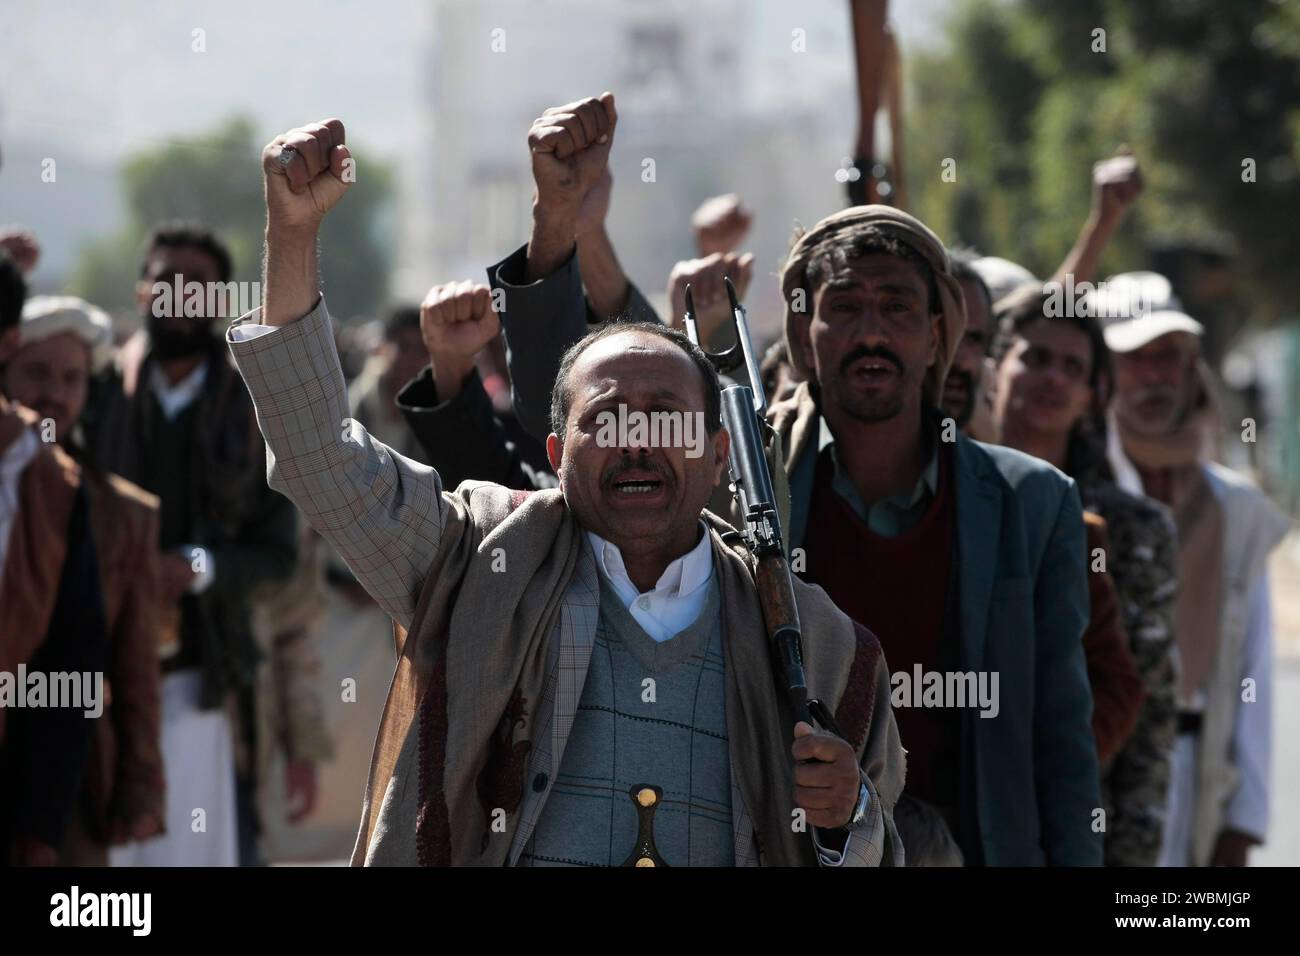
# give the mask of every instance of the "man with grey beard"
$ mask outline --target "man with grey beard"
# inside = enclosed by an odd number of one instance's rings
[[[1179,732],[1172,758],[1170,795],[1161,866],[1246,865],[1249,848],[1264,843],[1269,823],[1268,775],[1271,755],[1272,663],[1271,615],[1266,558],[1287,531],[1289,520],[1244,477],[1210,460],[1218,417],[1212,381],[1200,356],[1201,324],[1181,312],[1165,310],[1112,322],[1104,329],[1107,344],[1115,356],[1116,394],[1110,460],[1120,486],[1152,497],[1171,507],[1177,528],[1180,587],[1175,606],[1175,632],[1181,660]]]

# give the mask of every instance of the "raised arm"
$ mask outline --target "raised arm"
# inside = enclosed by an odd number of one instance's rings
[[[488,270],[491,287],[504,293],[502,316],[515,412],[526,431],[541,442],[548,436],[551,389],[564,350],[587,333],[590,319],[615,306],[620,298],[631,304],[640,300],[621,271],[601,224],[607,197],[600,196],[617,119],[611,93],[546,110],[532,125],[528,137],[535,188],[532,231],[527,245]],[[578,258],[593,274],[593,282],[585,296]]]
[[[497,419],[475,365],[475,356],[495,338],[501,325],[492,309],[488,286],[467,281],[433,286],[420,307],[421,334],[430,358],[430,366],[399,392],[396,402],[425,453],[425,459],[439,472],[445,487],[454,488],[462,481],[472,479],[496,482],[512,488],[527,489],[537,487],[539,477],[547,487],[552,483],[528,470],[502,422]]]
[[[1063,283],[1067,274],[1071,274],[1075,284],[1093,280],[1102,254],[1141,191],[1143,182],[1137,162],[1124,147],[1114,157],[1094,165],[1093,176],[1092,208],[1075,244],[1054,274],[1053,281]]]
[[[698,257],[703,258],[716,253],[724,254],[736,252],[752,226],[753,214],[735,193],[707,198],[693,213],[690,222]]]
[[[612,194],[612,175],[607,165],[602,174],[582,198],[575,223],[575,238],[577,257],[591,319],[605,321],[621,315],[633,304],[633,287],[619,261],[606,227],[606,219]]]
[[[753,253],[715,252],[700,258],[678,261],[670,272],[667,293],[672,313],[670,323],[675,328],[685,331],[686,289],[690,285],[701,341],[707,350],[722,351],[734,344],[735,338],[732,318],[724,279],[731,278],[738,296],[743,302],[752,276]]]
[[[584,197],[605,178],[617,120],[613,94],[607,93],[546,110],[532,125],[528,139],[536,188],[533,207],[534,219],[528,250],[526,279],[533,282],[552,273],[569,258],[574,248]]]
[[[320,222],[356,177],[341,121],[329,120],[280,135],[263,150],[267,219],[263,308],[244,317],[228,334],[229,346],[254,402],[268,454],[268,483],[295,503],[312,526],[334,546],[369,593],[402,627],[408,627],[427,571],[439,545],[447,510],[437,473],[378,442],[350,417],[345,385],[319,284],[317,249]]]

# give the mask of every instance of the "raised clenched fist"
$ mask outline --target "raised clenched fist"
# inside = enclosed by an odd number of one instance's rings
[[[691,224],[700,257],[715,253],[733,253],[749,231],[752,221],[752,214],[742,203],[735,193],[710,198],[700,205],[691,217]]]
[[[548,109],[533,123],[528,136],[538,205],[549,210],[563,210],[576,216],[583,199],[600,180],[606,167],[617,120],[613,93],[606,92],[599,96]]]
[[[1095,164],[1093,171],[1093,214],[1102,219],[1119,222],[1142,191],[1143,180],[1138,162],[1127,147],[1120,147],[1115,157]]]
[[[19,227],[0,228],[0,247],[12,257],[19,270],[26,274],[33,271],[40,256],[40,247],[34,235],[29,230]]]
[[[686,286],[690,286],[701,343],[711,348],[716,336],[730,323],[731,315],[724,279],[729,277],[735,287],[738,298],[743,300],[752,275],[753,254],[716,253],[702,258],[679,261],[670,272],[668,293],[672,311],[671,326],[680,329],[684,328]]]
[[[453,359],[471,365],[473,357],[496,337],[500,329],[499,319],[492,307],[491,291],[488,286],[467,280],[433,286],[420,306],[420,328],[425,345],[433,359]]]
[[[262,154],[269,229],[314,230],[355,179],[355,164],[345,141],[345,128],[339,119],[329,119],[290,130],[278,136],[265,147]]]

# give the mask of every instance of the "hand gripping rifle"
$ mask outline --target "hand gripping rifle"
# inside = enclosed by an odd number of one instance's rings
[[[719,373],[727,373],[744,364],[754,389],[740,383],[721,390],[721,416],[730,436],[729,466],[732,491],[742,514],[740,533],[752,557],[755,581],[781,687],[786,690],[796,721],[815,722],[842,737],[827,707],[818,700],[809,700],[803,666],[800,623],[784,546],[773,486],[765,455],[761,429],[767,405],[744,311],[729,277],[725,281],[737,342],[722,353],[704,352]],[[685,328],[690,341],[700,346],[690,285],[685,290]]]

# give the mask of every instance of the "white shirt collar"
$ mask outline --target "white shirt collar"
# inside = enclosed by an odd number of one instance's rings
[[[693,549],[670,563],[665,569],[650,593],[669,598],[688,597],[710,582],[713,572],[711,541],[706,529],[702,522],[700,539]],[[630,580],[619,547],[589,531],[588,536],[594,550],[599,568],[622,595],[624,584],[633,597],[640,593]]]
[[[150,386],[156,396],[165,417],[169,422],[175,419],[180,413],[197,399],[201,392],[208,372],[208,361],[206,357],[191,373],[173,385],[157,363],[151,365]]]
[[[588,535],[600,573],[644,631],[657,643],[669,640],[688,627],[699,617],[709,596],[713,572],[711,537],[701,521],[702,531],[700,541],[692,550],[671,562],[661,575],[653,590],[640,594],[628,575],[620,550],[612,544],[589,531]]]

